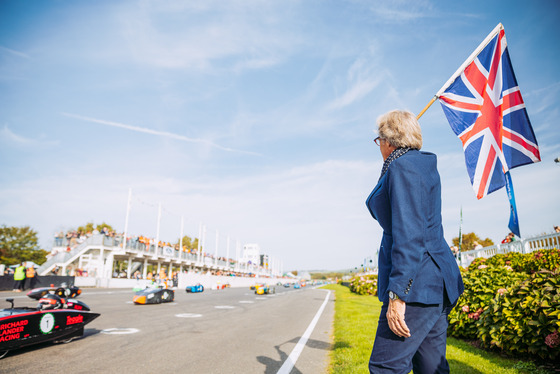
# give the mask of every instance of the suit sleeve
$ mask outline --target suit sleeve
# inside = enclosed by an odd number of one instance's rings
[[[423,205],[425,190],[423,183],[423,177],[413,163],[400,158],[388,170],[388,186],[392,220],[392,229],[393,243],[391,253],[391,271],[389,277],[388,290],[392,291],[398,295],[402,300],[406,302],[414,284],[414,280],[420,267],[425,247],[424,243],[425,209]]]

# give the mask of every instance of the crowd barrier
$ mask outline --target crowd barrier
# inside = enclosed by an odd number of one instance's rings
[[[58,287],[64,284],[67,286],[73,286],[75,283],[75,276],[61,276],[50,275],[46,276],[40,276],[36,277],[36,281],[33,288],[47,287],[51,286]],[[9,291],[13,290],[14,280],[13,275],[4,275],[0,277],[0,291]],[[30,281],[31,280],[27,279],[25,285],[25,290],[30,290]]]

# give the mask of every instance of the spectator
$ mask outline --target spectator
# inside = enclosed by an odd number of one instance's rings
[[[556,233],[560,233],[560,227],[558,226],[554,226],[554,230]]]
[[[484,247],[481,244],[476,241],[472,244],[474,244],[474,249],[476,250],[481,249]]]
[[[25,275],[26,269],[23,262],[15,269],[14,276],[14,287],[13,291],[17,292],[21,292],[24,288],[25,280]]]
[[[60,267],[56,266],[51,270],[51,275],[58,275],[59,268]]]
[[[29,279],[29,288],[31,289],[35,288],[36,280],[37,282],[36,272],[32,264],[31,266],[27,268],[26,273],[26,278]]]
[[[459,252],[459,248],[456,246],[452,246],[450,247],[453,254],[456,258],[458,258]]]
[[[59,247],[63,246],[64,233],[61,230],[59,233],[55,234],[55,246]]]

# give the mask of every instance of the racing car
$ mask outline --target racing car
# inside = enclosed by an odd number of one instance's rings
[[[213,289],[222,290],[226,288],[229,288],[230,286],[230,284],[228,283],[220,284],[222,283],[217,283],[216,286],[213,287]]]
[[[271,287],[268,285],[260,285],[262,286],[257,286],[255,290],[255,294],[261,295],[266,294],[274,294],[275,292],[275,287]]]
[[[174,300],[174,291],[170,289],[162,288],[155,288],[147,288],[136,293],[132,301],[136,304],[144,305],[147,304],[157,304],[171,302]]]
[[[36,308],[26,307],[14,308],[14,299],[5,299],[11,304],[11,308],[0,309],[0,358],[4,357],[9,351],[36,344],[47,342],[60,342],[67,343],[76,338],[83,336],[85,326],[101,314],[89,312],[89,307],[82,302],[72,299],[64,300],[53,293],[41,298]]]
[[[204,291],[204,287],[202,284],[198,283],[196,285],[188,286],[186,288],[186,292],[189,293],[197,293],[202,292]]]
[[[67,298],[74,298],[81,294],[79,287],[73,286],[68,287],[63,284],[61,287],[54,287],[54,285],[47,287],[37,288],[33,289],[27,293],[27,296],[33,299],[39,300],[44,296],[48,294],[55,294],[60,297]]]

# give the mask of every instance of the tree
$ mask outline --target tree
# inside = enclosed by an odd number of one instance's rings
[[[198,238],[191,239],[189,236],[184,236],[182,240],[182,245],[188,250],[197,250],[198,246]],[[180,243],[180,239],[178,239],[176,244],[179,245]]]
[[[462,240],[461,251],[469,251],[474,249],[476,245],[475,242],[476,242],[484,247],[494,245],[493,241],[489,238],[483,239],[479,238],[475,233],[471,232],[472,233],[462,234]],[[458,247],[459,245],[459,236],[452,239],[454,245]]]
[[[39,265],[45,262],[48,252],[39,248],[38,243],[37,233],[28,226],[22,227],[9,227],[4,225],[0,227],[0,263],[8,265],[14,265],[26,261],[32,261]]]
[[[104,222],[95,226],[93,222],[87,222],[86,225],[78,227],[76,231],[85,233],[94,231],[94,227],[101,233],[106,226],[109,231],[114,231],[111,225],[107,224]]]
[[[345,274],[344,272],[340,271],[333,271],[329,272],[311,273],[310,272],[311,278],[311,279],[316,280],[321,280],[334,279],[336,278],[341,279]]]

